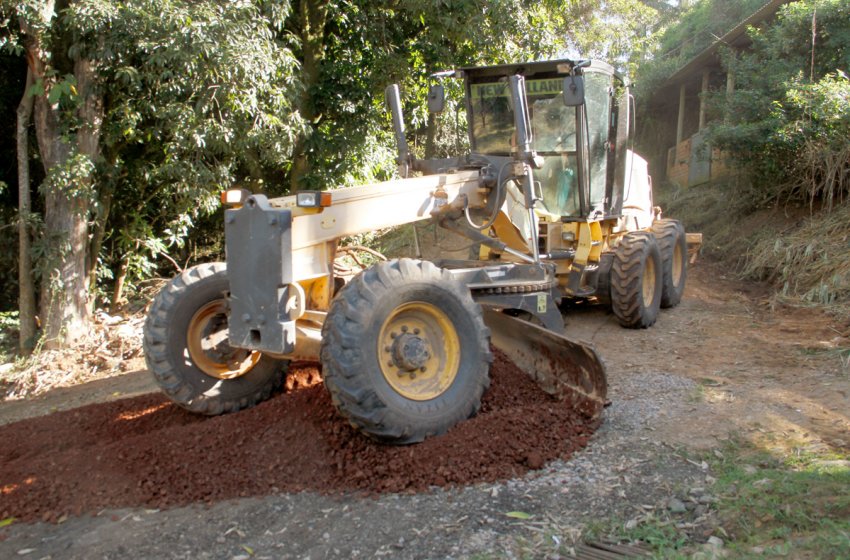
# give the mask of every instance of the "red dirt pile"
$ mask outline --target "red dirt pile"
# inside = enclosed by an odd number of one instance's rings
[[[304,383],[288,382],[289,390],[249,410],[209,419],[186,412],[157,394],[94,405],[0,427],[0,520],[11,516],[24,521],[56,521],[65,516],[96,512],[104,508],[131,507],[157,508],[284,492],[312,491],[324,493],[364,492],[418,492],[433,486],[456,485],[514,477],[557,458],[564,458],[585,445],[595,425],[552,399],[502,355],[498,354],[491,370],[492,383],[478,415],[445,434],[412,446],[394,447],[378,444],[357,433],[338,415],[322,385],[296,388]],[[293,379],[314,380],[319,376],[314,366],[296,366],[290,374]]]

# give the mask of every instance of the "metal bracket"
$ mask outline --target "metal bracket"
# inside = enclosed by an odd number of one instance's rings
[[[232,346],[281,354],[288,354],[294,351],[296,338],[294,308],[302,309],[304,293],[292,283],[291,210],[272,208],[265,196],[255,195],[248,198],[242,208],[225,211],[225,223],[227,270],[230,287],[229,341]]]
[[[527,312],[538,318],[546,329],[561,334],[564,330],[564,321],[556,302],[550,292],[535,292],[537,293],[513,294],[473,294],[473,298],[482,306],[496,310],[514,310]]]

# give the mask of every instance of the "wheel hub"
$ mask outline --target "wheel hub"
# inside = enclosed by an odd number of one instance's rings
[[[429,345],[426,340],[416,335],[405,333],[395,339],[392,348],[392,354],[394,363],[400,368],[407,371],[412,371],[417,370],[424,366],[430,357]]]
[[[647,258],[644,270],[642,284],[642,295],[644,306],[649,307],[652,305],[655,298],[656,280],[656,274],[655,263],[651,258]]]
[[[261,353],[231,347],[228,342],[227,306],[225,300],[215,300],[200,308],[194,315],[190,321],[187,333],[187,344],[189,355],[196,366],[207,375],[219,379],[231,379],[242,376],[253,368],[261,357]]]
[[[392,389],[401,395],[412,400],[423,401],[437,398],[451,386],[458,374],[461,354],[459,336],[448,316],[434,304],[418,301],[402,304],[391,312],[382,325],[377,342],[379,354],[379,367],[384,379]]]

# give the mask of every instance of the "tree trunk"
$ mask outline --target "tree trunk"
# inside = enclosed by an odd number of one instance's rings
[[[89,258],[87,270],[89,281],[89,294],[94,293],[97,287],[97,268],[98,260],[105,236],[107,223],[111,209],[113,194],[110,190],[103,193],[101,197],[99,210],[96,217],[93,221],[93,228],[89,250]],[[88,309],[89,314],[94,312],[95,299],[90,297]]]
[[[19,294],[19,349],[22,355],[30,354],[34,346],[36,331],[36,303],[35,288],[32,273],[32,262],[31,241],[29,228],[31,204],[29,166],[29,141],[28,130],[32,115],[34,98],[29,91],[34,82],[32,70],[28,69],[23,96],[17,110],[16,140],[17,144],[18,186],[19,193],[18,218],[19,251],[18,260]]]
[[[301,0],[298,5],[302,54],[302,81],[303,87],[298,104],[299,112],[307,124],[307,130],[298,137],[293,150],[293,161],[290,173],[290,192],[294,193],[303,187],[304,178],[309,174],[312,168],[308,153],[308,141],[313,133],[318,115],[313,98],[314,90],[319,81],[324,51],[325,28],[329,6],[329,0]]]
[[[44,231],[45,241],[44,271],[42,278],[40,309],[45,344],[49,347],[61,346],[67,333],[84,332],[84,323],[80,323],[78,314],[74,313],[75,290],[73,260],[79,253],[74,251],[70,240],[78,236],[72,216],[76,203],[69,198],[64,190],[54,188],[45,193]],[[47,176],[65,165],[70,155],[70,145],[63,139],[60,129],[58,105],[53,107],[48,101],[49,88],[53,79],[47,76],[47,62],[50,58],[49,53],[43,50],[39,36],[31,35],[27,45],[27,57],[35,80],[40,80],[45,92],[34,99],[34,123],[40,158]]]
[[[130,254],[128,253],[120,260],[119,268],[115,276],[113,295],[111,299],[110,312],[114,314],[117,313],[120,306],[123,302],[123,291],[128,271]]]
[[[88,220],[92,202],[91,185],[92,177],[76,177],[73,185],[52,185],[45,193],[45,232],[47,244],[48,273],[43,277],[41,305],[44,328],[44,335],[46,347],[56,347],[75,344],[87,330],[89,318],[89,235]],[[80,103],[77,116],[82,125],[75,135],[76,152],[94,161],[98,155],[98,145],[102,120],[102,99],[94,88],[95,69],[89,60],[77,60],[74,69]],[[48,104],[48,78],[36,70],[35,76],[42,75],[46,93],[35,100],[35,122],[40,152],[48,177],[67,164],[72,152],[72,145],[62,136],[58,106]],[[43,70],[42,57],[36,62]]]
[[[47,187],[44,194],[45,209],[44,214],[45,257],[40,306],[45,346],[52,347],[74,344],[87,330],[89,315],[88,303],[89,283],[89,239],[88,220],[94,195],[90,176],[77,176],[68,181],[61,175],[75,152],[93,162],[97,160],[103,109],[102,99],[95,87],[96,72],[90,60],[82,59],[74,61],[73,68],[79,102],[75,120],[81,123],[75,133],[69,133],[63,123],[59,104],[48,102],[51,88],[56,86],[58,76],[68,73],[72,62],[67,58],[68,45],[57,26],[58,17],[69,4],[69,0],[43,0],[35,9],[19,17],[31,79],[41,84],[43,91],[33,102],[34,125],[41,160],[47,176]],[[45,46],[44,29],[52,28],[60,33]]]
[[[435,158],[436,149],[437,119],[435,114],[429,112],[428,116],[426,132],[426,137],[424,159]]]

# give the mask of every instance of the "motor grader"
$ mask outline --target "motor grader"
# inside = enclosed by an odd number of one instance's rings
[[[226,262],[194,266],[173,279],[154,299],[145,326],[144,348],[147,364],[164,392],[176,403],[192,411],[212,415],[247,408],[267,398],[283,381],[289,361],[320,361],[324,382],[338,411],[366,435],[387,443],[412,443],[443,432],[476,413],[488,384],[493,345],[568,406],[594,418],[605,404],[607,384],[603,364],[591,346],[562,336],[564,325],[559,304],[572,298],[609,304],[623,327],[644,328],[655,323],[659,308],[677,305],[685,285],[687,248],[685,232],[677,221],[663,220],[653,202],[646,162],[632,152],[633,102],[628,88],[609,65],[594,60],[558,60],[461,69],[435,74],[428,96],[429,109],[438,114],[445,106],[444,80],[463,79],[471,153],[445,159],[417,159],[407,147],[398,86],[390,86],[386,92],[398,146],[399,179],[375,184],[273,198],[236,189],[224,193]],[[374,264],[345,283],[333,275],[339,239],[392,226],[429,221],[468,239],[477,248],[469,259],[400,259]]]

